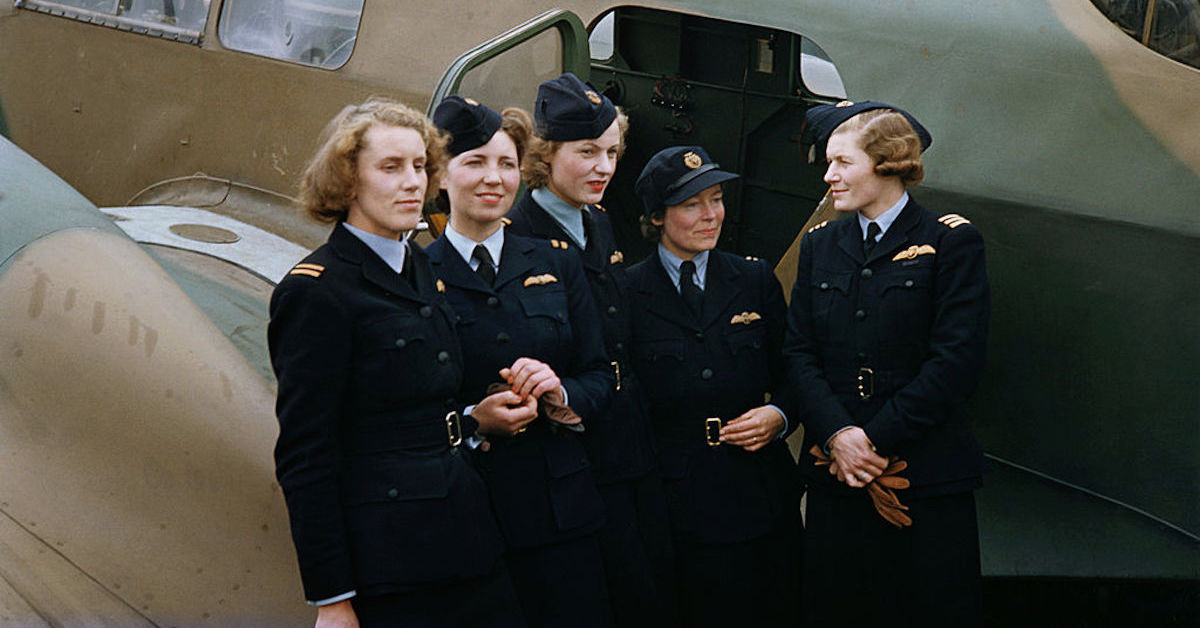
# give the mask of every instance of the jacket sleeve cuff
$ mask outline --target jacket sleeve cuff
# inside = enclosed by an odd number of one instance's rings
[[[353,590],[337,596],[315,601],[306,601],[311,606],[315,606],[317,607],[330,605],[339,602],[352,598],[356,596],[356,591]]]

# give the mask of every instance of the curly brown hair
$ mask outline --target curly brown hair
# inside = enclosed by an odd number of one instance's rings
[[[301,180],[298,203],[308,215],[319,222],[330,223],[345,220],[357,180],[357,158],[364,145],[364,135],[373,124],[414,129],[421,135],[426,150],[427,200],[436,193],[446,159],[445,152],[447,137],[422,113],[402,103],[374,96],[361,104],[346,106],[327,124],[321,135],[320,146],[306,167]]]
[[[860,132],[859,146],[876,164],[874,170],[879,176],[898,176],[906,188],[916,185],[924,179],[924,170],[921,160],[921,143],[919,137],[905,116],[891,109],[873,109],[851,117],[836,128],[833,133]]]
[[[526,185],[530,190],[546,186],[550,178],[551,169],[549,162],[565,142],[545,139],[539,136],[536,131],[530,134],[529,144],[522,165],[522,174]],[[625,139],[629,128],[629,119],[620,107],[617,107],[617,114],[616,121],[618,125],[620,139],[618,147],[618,160],[623,155],[626,145]]]

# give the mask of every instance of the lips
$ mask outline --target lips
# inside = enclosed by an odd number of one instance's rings
[[[482,203],[492,205],[498,204],[503,201],[504,195],[496,193],[481,193],[476,195]]]
[[[602,192],[605,188],[607,184],[607,181],[588,181],[587,186],[594,192]]]

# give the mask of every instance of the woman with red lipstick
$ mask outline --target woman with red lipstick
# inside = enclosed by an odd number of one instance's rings
[[[599,310],[605,344],[617,384],[611,409],[593,420],[583,437],[607,511],[607,523],[599,533],[617,626],[672,626],[676,620],[674,560],[664,497],[650,425],[641,386],[630,365],[630,308],[623,253],[617,248],[609,218],[599,205],[622,151],[627,119],[607,97],[593,90],[569,72],[540,85],[535,106],[536,131],[523,170],[529,190],[510,212],[509,232],[559,242],[581,253],[586,279]]]
[[[785,308],[781,286],[768,263],[716,250],[724,216],[722,184],[739,176],[721,170],[699,145],[665,148],[649,160],[634,188],[644,203],[647,236],[658,241],[657,253],[631,267],[633,365],[646,390],[658,442],[678,560],[683,624],[704,627],[744,626],[769,627],[793,623],[799,568],[799,492],[793,464],[784,439],[796,427],[798,415],[786,384],[780,347],[785,327]]]
[[[984,460],[968,426],[964,405],[983,369],[988,326],[989,296],[982,235],[968,220],[955,214],[938,215],[920,207],[907,190],[923,179],[922,151],[932,142],[929,134],[910,114],[880,102],[844,102],[809,109],[805,142],[823,150],[829,164],[826,175],[835,207],[849,217],[814,227],[802,240],[784,350],[790,380],[804,408],[806,446],[799,465],[808,480],[805,593],[808,624],[978,626],[982,622],[979,550],[973,490],[980,485]],[[905,462],[901,482],[875,483],[885,471],[898,469],[897,459]],[[901,509],[879,501],[882,486],[896,487]]]
[[[562,242],[545,242],[509,234],[503,223],[520,184],[520,158],[531,127],[527,113],[511,108],[500,114],[474,101],[451,95],[436,108],[434,121],[452,136],[441,199],[450,212],[446,231],[426,250],[457,316],[457,327],[467,365],[461,395],[465,399],[483,399],[492,384],[509,385],[521,400],[537,399],[542,413],[536,420],[505,423],[480,420],[473,442],[508,549],[505,556],[526,618],[531,626],[611,626],[611,614],[596,532],[604,522],[604,509],[579,434],[607,409],[615,385],[593,303],[577,253]]]
[[[278,380],[276,474],[285,496],[306,599],[318,607],[317,626],[524,626],[502,557],[503,545],[482,478],[463,453],[457,396],[465,365],[450,309],[422,250],[406,242],[405,235],[416,227],[430,182],[438,179],[444,164],[444,137],[424,115],[396,102],[371,100],[344,109],[331,121],[302,181],[301,203],[312,218],[335,224],[327,242],[307,257],[281,281],[272,295],[268,330],[271,359]],[[533,402],[519,403],[519,395],[505,391],[478,402],[473,411],[482,424],[529,421],[537,413]]]

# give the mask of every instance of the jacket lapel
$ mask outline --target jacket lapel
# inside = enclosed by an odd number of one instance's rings
[[[864,237],[856,216],[849,216],[833,223],[828,228],[839,227],[841,231],[838,236],[837,242],[840,249],[852,258],[856,264],[862,264],[864,259],[862,243]]]
[[[524,205],[523,209],[528,221],[530,232],[541,239],[557,239],[575,245],[574,241],[557,221],[527,193],[527,201]],[[588,245],[581,253],[581,258],[586,269],[593,272],[597,272],[603,269],[602,257],[607,253],[598,244],[595,235],[595,231],[588,222],[594,220],[585,211],[584,216],[585,233],[587,237]],[[598,211],[593,208],[587,211]]]
[[[709,252],[708,267],[706,273],[702,319],[703,327],[707,328],[714,324],[730,303],[742,290],[743,277],[741,273],[726,259],[715,250]]]
[[[868,264],[884,256],[890,257],[896,250],[909,243],[908,233],[915,226],[920,215],[919,208],[911,198],[873,250],[866,262]]]
[[[427,304],[427,299],[422,298],[404,278],[390,267],[362,241],[338,223],[330,237],[330,242],[337,254],[349,262],[359,265],[366,280],[375,284],[387,292],[406,299]]]
[[[642,275],[636,290],[642,295],[642,302],[646,304],[647,310],[681,327],[689,329],[699,329],[698,321],[690,314],[686,305],[667,274],[656,254],[652,254],[652,259],[647,259],[648,272]]]
[[[428,256],[435,275],[447,283],[461,289],[479,292],[489,293],[493,292],[462,258],[443,234],[425,250]]]
[[[505,284],[515,279],[522,277],[530,271],[535,265],[532,255],[536,245],[534,241],[510,234],[505,234],[499,268],[494,283],[495,288],[498,292]]]

